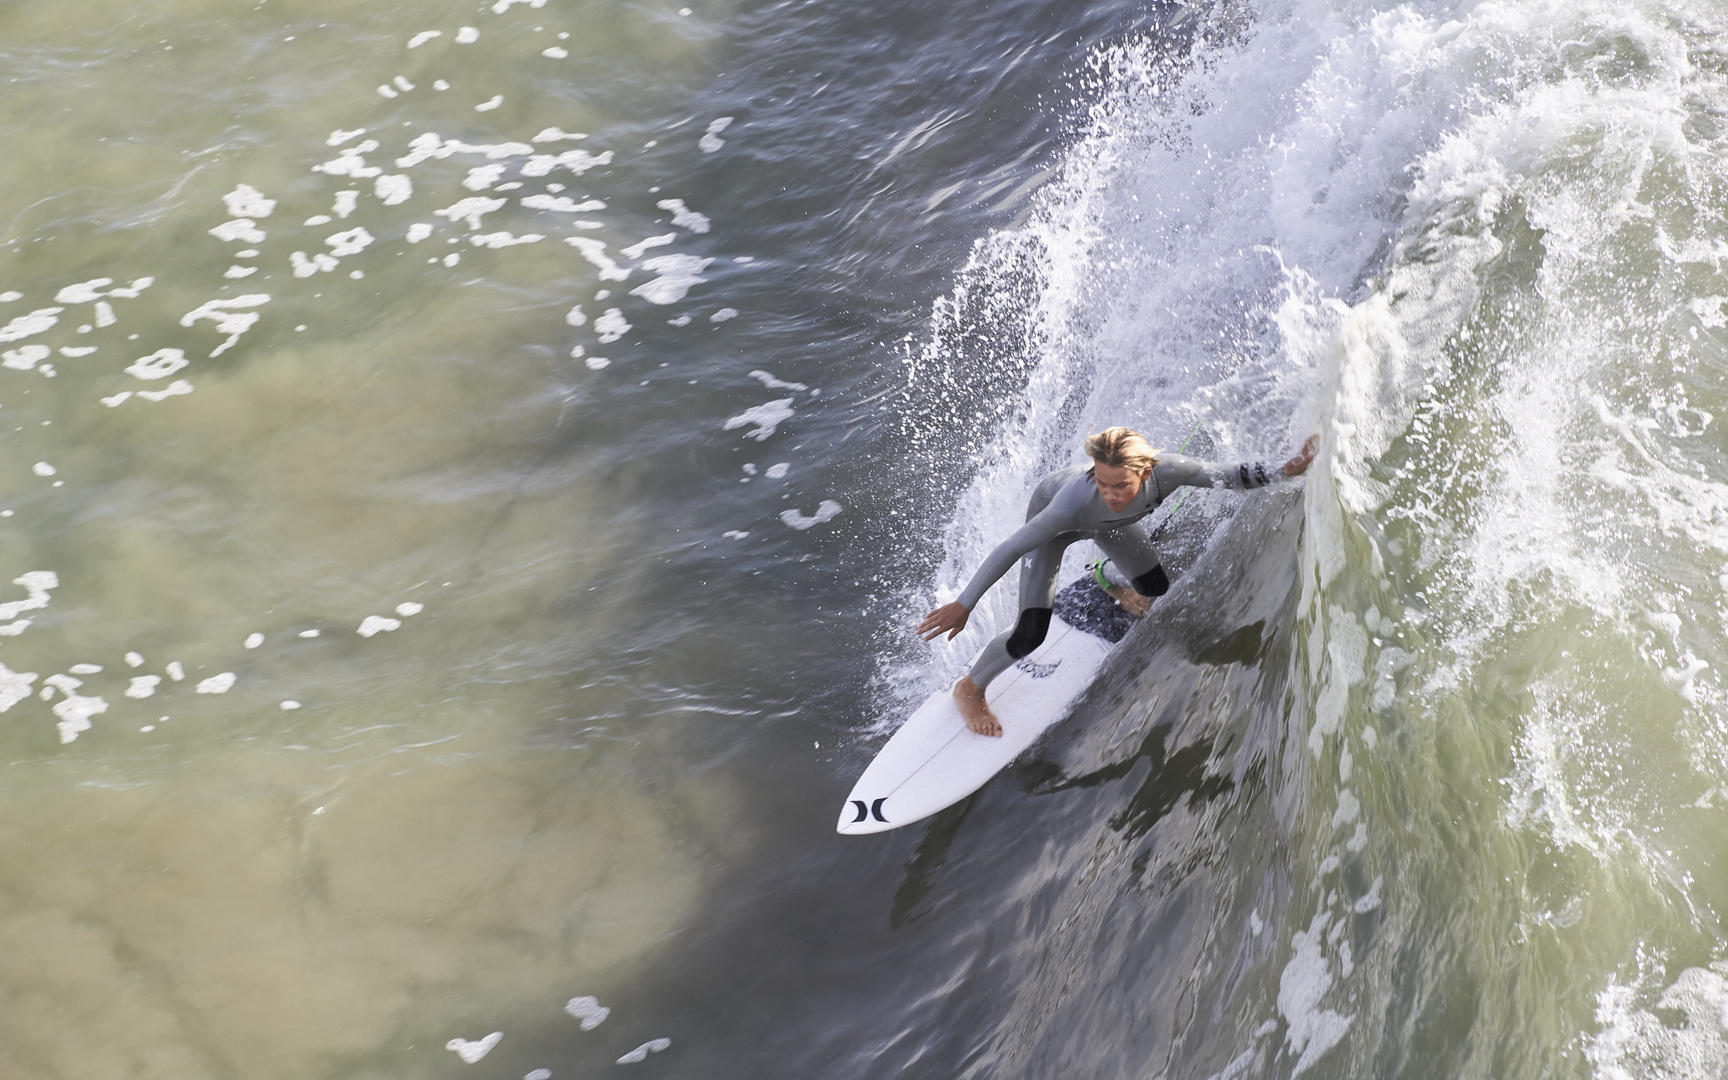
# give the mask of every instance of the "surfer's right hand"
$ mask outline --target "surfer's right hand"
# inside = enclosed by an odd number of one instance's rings
[[[945,604],[929,612],[917,628],[917,632],[925,641],[931,641],[946,632],[950,640],[966,627],[971,612],[957,601]]]

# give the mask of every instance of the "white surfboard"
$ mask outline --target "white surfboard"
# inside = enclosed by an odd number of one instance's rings
[[[992,681],[985,697],[1005,730],[1001,737],[980,736],[967,729],[948,688],[933,694],[896,732],[860,777],[840,814],[837,831],[849,835],[876,833],[916,822],[971,795],[1033,743],[1047,728],[1067,716],[1071,705],[1087,687],[1113,646],[1054,617],[1043,645]]]

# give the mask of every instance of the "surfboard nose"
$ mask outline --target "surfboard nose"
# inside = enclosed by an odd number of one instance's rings
[[[846,835],[856,835],[878,832],[893,828],[895,823],[885,811],[886,796],[873,798],[859,797],[855,792],[853,797],[848,799],[839,817],[837,832]]]

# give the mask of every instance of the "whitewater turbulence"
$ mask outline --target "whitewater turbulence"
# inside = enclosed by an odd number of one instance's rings
[[[973,470],[949,524],[933,592],[950,599],[990,547],[1016,527],[1035,479],[1076,459],[1085,432],[1120,422],[1211,459],[1283,459],[1313,430],[1326,444],[1300,495],[1299,528],[1222,492],[1190,501],[1166,535],[1200,537],[1195,583],[1288,590],[1291,601],[1238,663],[1259,672],[1214,720],[1178,722],[1168,739],[1208,745],[1207,774],[1228,775],[1243,808],[1205,819],[1232,901],[1208,927],[1171,1054],[1183,1075],[1427,1073],[1714,1076],[1728,1059],[1728,937],[1719,922],[1728,750],[1721,684],[1728,589],[1728,465],[1717,429],[1727,362],[1728,61],[1719,13],[1698,4],[1230,5],[1095,56],[1082,128],[1032,213],[982,242],[906,367],[920,453]],[[1079,720],[1151,724],[1170,707],[1175,654],[1200,647],[1152,629],[1129,639],[1115,690]],[[997,587],[955,645],[889,672],[909,696],[949,680],[1014,611],[1012,588]],[[1062,1036],[1003,1026],[980,1061],[1009,1074],[1053,1053]],[[1083,941],[1041,945],[1043,961],[1150,949],[1101,918]],[[1097,855],[1086,872],[1155,908],[1184,894]],[[1235,610],[1232,598],[1184,596],[1180,585],[1152,616],[1204,636],[1198,605]],[[1229,749],[1230,711],[1279,717],[1277,737]],[[1124,828],[1115,817],[1065,840],[1089,851]],[[1063,766],[1107,765],[1111,754],[1078,737]],[[1077,917],[1093,899],[1065,891],[1052,918]],[[1134,1006],[1094,1003],[1129,1024]]]

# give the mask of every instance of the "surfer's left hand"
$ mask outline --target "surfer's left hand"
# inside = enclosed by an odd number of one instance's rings
[[[1298,455],[1286,462],[1282,469],[1284,475],[1291,477],[1303,475],[1315,457],[1320,438],[1319,434],[1314,434],[1307,439]]]
[[[966,626],[971,612],[957,601],[940,606],[928,613],[917,629],[918,634],[926,641],[931,641],[945,632],[951,640]]]

